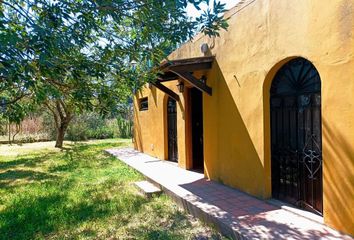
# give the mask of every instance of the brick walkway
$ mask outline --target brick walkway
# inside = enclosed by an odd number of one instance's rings
[[[190,213],[206,222],[214,224],[222,233],[235,239],[288,239],[303,240],[307,239],[311,240],[320,239],[354,239],[348,236],[342,234],[316,221],[311,220],[305,217],[255,198],[235,189],[205,179],[203,174],[185,170],[180,168],[175,164],[157,159],[145,154],[140,153],[130,148],[123,149],[111,149],[106,151],[140,172],[152,181],[156,183],[181,206]]]

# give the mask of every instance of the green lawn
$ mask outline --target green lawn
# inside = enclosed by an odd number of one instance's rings
[[[0,239],[165,239],[221,239],[220,234],[178,209],[176,205],[165,195],[148,200],[139,195],[132,183],[143,178],[140,174],[121,162],[103,152],[106,148],[128,146],[131,140],[107,140],[91,141],[84,143],[67,143],[62,151],[52,148],[54,142],[26,144],[19,146],[0,146]]]

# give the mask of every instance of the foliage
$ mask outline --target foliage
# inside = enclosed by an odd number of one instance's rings
[[[45,132],[47,134],[48,138],[48,140],[55,140],[56,136],[56,129],[55,124],[53,118],[53,116],[47,111],[43,111],[42,115],[41,115],[43,118],[43,132]]]
[[[214,4],[213,5],[214,7],[213,12],[209,9],[205,10],[203,14],[196,18],[197,23],[198,22],[202,22],[206,23],[201,28],[201,32],[202,32],[210,37],[215,36],[220,36],[220,30],[225,29],[227,29],[229,25],[228,26],[227,20],[229,19],[225,19],[222,15],[224,11],[224,5],[214,0]]]
[[[186,17],[185,10],[188,2],[197,6],[207,0],[172,0],[162,1],[158,0],[138,1],[132,0],[98,1],[90,0],[86,1],[76,0],[53,1],[31,0],[5,0],[0,3],[0,91],[2,99],[0,105],[10,105],[25,97],[29,96],[38,103],[50,100],[65,99],[71,107],[87,108],[91,109],[97,107],[100,111],[107,112],[114,105],[125,100],[130,94],[132,89],[141,86],[143,82],[152,78],[149,74],[149,69],[157,65],[178,44],[192,37],[196,30],[196,26],[202,24],[202,31],[211,36],[216,35],[216,31],[227,27],[226,22],[219,16],[224,12],[224,5],[215,3],[214,10],[203,13],[197,22]],[[136,69],[132,70],[130,64],[132,60],[140,62]]]
[[[66,139],[69,140],[75,141],[93,139],[103,139],[119,137],[122,138],[127,138],[131,137],[131,121],[119,117],[116,119],[108,119],[103,117],[96,113],[92,112],[90,113],[84,113],[79,115],[74,118],[72,122],[67,131]]]
[[[127,138],[132,137],[132,132],[133,122],[130,120],[125,119],[121,117],[118,117],[117,120],[118,127],[120,135],[119,137],[123,138]]]
[[[74,117],[74,118],[72,122],[67,131],[66,139],[77,141],[80,140],[87,140],[91,137],[89,137],[89,132],[92,128],[95,130],[101,126],[104,125],[104,119],[96,114],[92,113],[85,113]]]
[[[114,115],[104,117],[94,112],[84,112],[84,113],[76,115],[73,119],[67,131],[65,138],[67,140],[77,141],[93,139],[122,138],[131,138],[132,136],[131,130],[132,126],[132,122],[124,112]],[[30,118],[25,118],[20,125],[20,131],[16,137],[17,142],[22,142],[20,143],[50,140],[56,140],[56,135],[55,124],[52,116],[44,110],[40,115],[39,113],[31,114]],[[0,120],[0,141],[8,141],[8,122],[4,119]],[[11,124],[11,137],[15,132],[15,125]]]
[[[7,128],[6,129],[8,122],[5,118],[1,118],[0,116],[0,135],[6,135],[7,131],[6,132]]]
[[[86,110],[107,114],[116,110],[119,103],[126,103],[131,93],[146,82],[155,79],[156,67],[163,58],[167,56],[176,45],[192,37],[200,22],[202,26],[201,30],[210,36],[215,36],[221,28],[227,29],[226,21],[220,16],[224,10],[224,5],[214,2],[214,10],[205,12],[196,22],[188,18],[185,13],[186,5],[190,3],[197,7],[203,2],[210,2],[206,0],[148,0],[144,1],[128,0],[87,1],[77,0],[46,1],[41,0],[5,0],[0,3],[0,107],[7,107],[4,114],[12,121],[20,122],[26,114],[22,99],[30,99],[33,105],[44,104],[50,111],[54,118],[57,138],[57,147],[61,147],[68,126],[75,115]],[[138,66],[133,68],[129,65],[133,61],[139,62]]]
[[[0,197],[0,239],[132,239],[203,239],[212,235],[218,240],[221,236],[199,222],[180,211],[170,199],[164,195],[150,199],[144,199],[131,184],[135,181],[144,179],[141,175],[115,158],[103,153],[103,149],[115,147],[127,146],[129,141],[116,139],[112,140],[97,141],[86,144],[79,143],[66,145],[66,149],[61,151],[53,149],[53,143],[39,143],[8,147],[0,146]]]
[[[2,136],[6,135],[6,140],[10,142],[15,142],[17,139],[17,137],[28,130],[27,128],[25,129],[22,128],[24,119],[27,114],[26,124],[29,128],[29,122],[33,123],[32,124],[32,128],[36,128],[36,134],[37,136],[41,135],[41,129],[38,129],[38,125],[42,125],[37,123],[31,122],[31,120],[34,116],[30,111],[34,110],[34,107],[32,105],[24,103],[22,105],[15,103],[6,109],[5,113],[1,114],[0,115],[0,140],[2,140],[1,137]],[[32,142],[33,138],[27,138],[22,138],[22,142]],[[15,108],[19,107],[19,109]]]

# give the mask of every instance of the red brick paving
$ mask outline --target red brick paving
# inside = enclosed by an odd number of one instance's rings
[[[337,239],[353,240],[351,236],[344,235],[336,231],[321,223],[309,219],[300,215],[258,199],[237,190],[209,180],[205,179],[203,174],[193,172],[182,169],[177,166],[138,152],[132,149],[112,149],[106,151],[116,156],[121,160],[142,173],[150,180],[160,185],[165,192],[170,195],[182,206],[192,214],[208,222],[214,223],[219,229],[223,233],[235,239],[292,239],[296,240]]]

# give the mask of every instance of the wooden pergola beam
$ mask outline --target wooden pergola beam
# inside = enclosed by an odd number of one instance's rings
[[[203,82],[197,79],[193,76],[192,72],[204,70],[208,70],[212,68],[212,65],[215,58],[213,55],[209,57],[200,57],[167,61],[163,62],[159,67],[160,73],[158,74],[156,82],[152,83],[154,86],[164,92],[177,101],[179,101],[179,96],[174,92],[170,89],[163,85],[162,82],[170,81],[175,80],[181,79],[187,82],[191,85],[203,92],[204,92],[211,96],[212,94],[212,88],[208,86]]]
[[[173,60],[169,61],[167,60],[163,62],[160,66],[160,70],[166,72],[170,70],[183,71],[187,69],[189,71],[194,71],[201,70],[210,69],[215,58],[216,57],[212,56],[210,57],[200,57],[184,59]]]
[[[178,94],[177,94],[173,91],[162,84],[158,81],[154,81],[156,82],[150,83],[154,86],[168,95],[176,101],[178,102],[180,99]]]
[[[212,88],[208,86],[204,83],[199,80],[198,80],[189,72],[184,72],[172,71],[184,80],[186,81],[198,89],[206,93],[211,96],[212,94]]]
[[[192,64],[178,65],[174,65],[168,66],[165,70],[165,71],[169,71],[186,72],[192,72],[200,70],[204,70],[211,69],[212,66],[212,62],[197,62]]]
[[[176,80],[179,78],[177,75],[171,72],[166,72],[162,74],[158,74],[158,80],[161,82]]]

